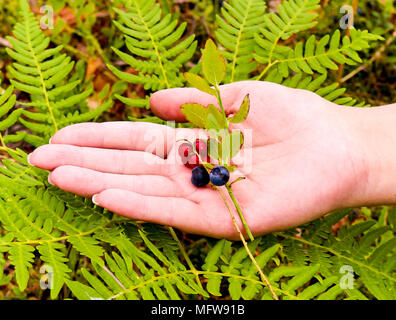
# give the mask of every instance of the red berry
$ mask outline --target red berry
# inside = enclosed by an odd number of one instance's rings
[[[186,157],[191,153],[193,152],[193,148],[192,144],[188,142],[183,142],[179,147],[178,151],[179,155],[183,157],[183,156]]]
[[[179,146],[178,153],[180,156],[183,164],[186,164],[190,155],[193,154],[193,147],[191,143],[185,142]]]
[[[195,144],[195,148],[196,152],[200,155],[201,158],[207,157],[206,156],[208,152],[207,149],[207,145],[206,141],[205,141],[201,139],[196,139]]]
[[[200,165],[199,159],[198,155],[194,154],[190,154],[190,156],[188,158],[186,163],[185,164],[186,166],[190,168],[194,168]]]

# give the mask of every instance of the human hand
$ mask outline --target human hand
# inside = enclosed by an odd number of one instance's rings
[[[235,113],[246,94],[250,95],[250,111],[246,120],[239,124],[231,124],[229,129],[238,129],[245,133],[251,132],[251,143],[245,143],[242,149],[243,153],[252,157],[242,157],[242,164],[231,175],[230,181],[240,176],[247,177],[232,186],[236,198],[252,233],[258,235],[295,226],[307,222],[333,210],[355,204],[358,182],[364,177],[365,169],[360,159],[360,150],[354,140],[355,136],[351,133],[346,109],[353,109],[336,105],[308,91],[290,88],[267,82],[244,81],[221,86],[221,94],[226,114]],[[190,183],[191,170],[175,160],[180,139],[192,140],[203,132],[198,129],[186,129],[139,122],[78,123],[59,130],[51,140],[51,144],[39,147],[29,157],[30,164],[50,170],[49,181],[60,188],[84,196],[94,196],[95,203],[114,212],[133,219],[173,226],[190,233],[234,239],[238,236],[222,198],[211,187],[197,188]],[[153,112],[165,120],[186,121],[179,108],[183,103],[217,104],[215,98],[192,88],[178,88],[159,91],[152,95],[150,100]],[[240,223],[236,213],[236,220]]]

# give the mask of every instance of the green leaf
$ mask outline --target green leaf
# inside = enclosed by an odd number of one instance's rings
[[[26,289],[28,283],[29,275],[29,271],[34,261],[34,257],[33,250],[34,252],[34,247],[27,245],[19,243],[14,243],[11,247],[9,251],[10,258],[10,262],[14,265],[15,269],[16,280],[19,288],[22,291]]]
[[[220,130],[225,128],[225,126],[223,118],[221,113],[214,105],[210,104],[207,108],[207,112],[206,116],[205,127],[208,130]]]
[[[195,88],[208,94],[216,96],[216,91],[212,88],[209,85],[206,80],[198,75],[191,73],[184,73],[184,76],[188,83],[191,85]]]
[[[220,148],[218,140],[215,138],[209,138],[207,142],[208,149],[208,153],[211,159],[216,160],[220,159],[219,158],[219,148]]]
[[[250,101],[249,94],[247,94],[244,99],[239,109],[235,115],[230,118],[229,117],[229,122],[234,123],[239,123],[244,121],[247,117],[248,113],[250,109]]]
[[[104,299],[97,291],[92,288],[77,281],[73,281],[66,279],[65,281],[68,287],[76,297],[80,300],[104,300]]]
[[[220,276],[213,276],[208,279],[208,280],[206,288],[209,293],[215,296],[221,296],[220,289],[222,277]]]
[[[205,128],[206,126],[207,112],[207,108],[200,104],[186,104],[182,105],[181,110],[184,115],[189,122],[195,126],[199,128]]]
[[[202,264],[202,268],[203,270],[212,271],[217,271],[218,267],[216,265],[223,251],[223,249],[227,241],[226,239],[220,239],[214,246],[208,254],[205,259],[205,262],[203,266]]]
[[[226,132],[222,137],[220,148],[221,157],[224,163],[228,163],[228,161],[238,153],[242,146],[244,140],[242,132],[238,131],[234,131],[230,133]]]
[[[226,63],[224,57],[223,57],[213,41],[210,39],[206,41],[205,47],[202,51],[202,70],[207,81],[213,85],[219,85],[224,78],[226,71]]]

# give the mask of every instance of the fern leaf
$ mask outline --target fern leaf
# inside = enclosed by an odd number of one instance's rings
[[[269,60],[269,54],[265,51],[256,51],[255,59],[262,64],[269,64],[278,71],[280,75],[285,78],[289,76],[290,72],[301,72],[309,74],[313,74],[314,72],[325,73],[327,69],[338,70],[337,64],[348,64],[353,65],[362,61],[357,52],[369,47],[369,42],[375,40],[382,39],[381,37],[370,34],[367,30],[361,31],[362,30],[350,29],[350,37],[344,36],[340,43],[340,31],[336,30],[331,37],[327,35],[322,38],[317,42],[315,36],[311,35],[305,43],[300,42],[295,46],[294,50],[288,47],[283,47],[277,54],[274,61]],[[262,46],[266,45],[265,40],[256,37],[256,42]],[[271,41],[269,38],[266,41]],[[326,45],[329,48],[326,50]]]
[[[34,260],[34,253],[33,255],[34,247],[33,246],[17,243],[12,244],[9,250],[9,256],[11,264],[13,264],[15,268],[16,278],[17,283],[20,290],[23,291],[27,286],[28,281],[29,277],[29,270]]]
[[[14,136],[13,139],[25,139],[37,145],[45,143],[59,128],[68,124],[91,120],[108,108],[98,108],[95,112],[81,113],[78,109],[87,105],[85,100],[92,92],[92,87],[82,92],[78,92],[77,87],[80,83],[79,79],[72,81],[71,72],[74,67],[74,62],[66,55],[61,53],[63,46],[50,47],[50,40],[41,30],[38,23],[30,10],[26,0],[20,0],[22,21],[16,24],[13,31],[14,37],[7,37],[13,47],[6,49],[8,55],[16,61],[7,68],[11,83],[18,90],[28,93],[32,100],[26,104],[37,107],[36,113],[43,115],[33,119],[32,113],[18,109],[8,118],[8,122],[2,125],[10,127],[17,119],[27,128],[43,139],[34,139],[29,135],[22,135]],[[74,112],[66,116],[67,122],[61,112],[66,109]],[[27,116],[28,119],[19,116],[22,115]],[[109,107],[108,103],[104,103],[107,107]]]
[[[98,245],[98,241],[90,237],[80,236],[70,236],[68,239],[69,242],[73,244],[74,248],[78,250],[79,252],[88,257],[94,262],[98,263],[99,265],[103,265],[103,261],[101,257],[103,254],[103,248]]]
[[[256,44],[257,42],[256,53],[259,56],[258,61],[262,63],[269,64],[283,56],[287,51],[285,47],[279,45],[279,41],[288,39],[295,33],[311,28],[317,24],[316,19],[318,15],[316,11],[319,7],[319,0],[290,0],[288,1],[283,1],[278,7],[278,13],[272,12],[264,16],[265,26],[260,28],[258,33],[255,34]]]
[[[69,289],[71,290],[75,297],[76,297],[80,300],[102,300],[104,299],[97,291],[92,288],[77,281],[73,281],[69,280],[66,279],[65,281]]]
[[[227,77],[226,82],[232,82],[247,79],[249,74],[256,68],[257,64],[254,60],[253,52],[255,44],[254,35],[264,24],[263,16],[266,8],[266,3],[262,0],[232,0],[228,2],[224,2],[224,6],[221,10],[223,18],[218,14],[216,18],[219,26],[215,33],[217,40],[222,44],[225,49],[222,53],[227,60]]]
[[[164,15],[161,7],[152,0],[147,1],[143,0],[133,0],[131,1],[124,1],[126,4],[126,11],[114,8],[119,17],[118,21],[113,21],[116,26],[125,36],[126,45],[132,55],[113,48],[114,52],[129,65],[139,73],[137,75],[118,70],[113,65],[108,65],[109,69],[115,73],[119,78],[127,82],[138,84],[142,84],[146,90],[156,90],[167,88],[182,86],[185,81],[181,71],[183,66],[192,56],[195,52],[197,44],[193,35],[181,40],[187,24],[183,23],[178,26],[178,21],[170,14]],[[139,106],[142,105],[147,107],[147,101],[139,102],[138,98],[133,101],[123,99],[131,104]]]

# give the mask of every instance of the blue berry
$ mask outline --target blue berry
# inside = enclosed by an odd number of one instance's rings
[[[204,167],[200,166],[196,166],[198,167],[193,168],[192,172],[191,181],[192,184],[197,187],[202,187],[206,186],[209,182],[210,180],[209,175],[207,171]]]
[[[217,166],[213,168],[210,174],[210,180],[214,185],[219,186],[225,185],[228,181],[230,177],[230,175],[228,169],[223,166]]]

